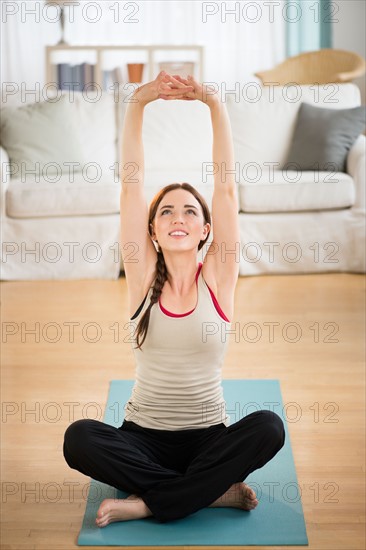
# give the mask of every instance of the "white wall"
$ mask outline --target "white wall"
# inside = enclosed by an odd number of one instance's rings
[[[365,24],[366,18],[366,4],[365,0],[334,0],[333,4],[335,8],[333,19],[339,21],[333,23],[333,48],[338,49],[342,49],[355,52],[365,58],[366,54]],[[362,96],[362,103],[366,104],[366,80],[364,76],[355,80],[355,83],[360,87]]]

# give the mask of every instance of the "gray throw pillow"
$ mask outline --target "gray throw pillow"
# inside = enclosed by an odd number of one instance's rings
[[[291,147],[287,159],[283,168],[308,171],[313,170],[339,172],[346,172],[346,161],[348,152],[359,135],[364,132],[366,121],[366,107],[362,106],[349,109],[327,109],[313,106],[302,102],[299,111]]]

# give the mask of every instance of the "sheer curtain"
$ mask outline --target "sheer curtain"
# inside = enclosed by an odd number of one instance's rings
[[[336,15],[338,8],[337,4],[328,0],[314,0],[310,2],[307,0],[286,0],[286,51],[288,58],[304,52],[316,50],[323,48],[332,48],[332,24],[338,21]]]
[[[218,1],[209,2],[198,0],[167,1],[153,0],[137,1],[99,0],[95,1],[79,0],[79,4],[65,9],[65,40],[69,45],[152,44],[202,44],[205,48],[204,81],[226,82],[228,88],[236,82],[258,81],[252,74],[258,70],[268,69],[284,59],[286,30],[283,14],[285,0],[261,0],[237,2],[231,1],[226,2]],[[45,4],[44,0],[2,2],[2,33],[1,76],[3,82],[24,83],[29,88],[37,81],[42,87],[45,83],[45,46],[56,44],[60,38],[59,7]]]

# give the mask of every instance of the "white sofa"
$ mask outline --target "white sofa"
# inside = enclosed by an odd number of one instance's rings
[[[365,175],[366,137],[361,135],[350,150],[347,160],[347,173],[282,171],[290,146],[299,107],[303,101],[328,108],[351,108],[361,105],[359,89],[353,83],[328,86],[252,87],[256,99],[241,87],[240,96],[219,94],[226,101],[233,131],[240,212],[238,212],[241,240],[235,252],[240,263],[240,275],[334,272],[365,272]],[[30,160],[46,158],[61,165],[63,172],[58,178],[42,169],[43,178],[23,171],[9,161],[8,150],[1,148],[1,241],[1,280],[76,279],[88,278],[117,279],[123,266],[119,242],[119,211],[120,189],[118,170],[121,125],[129,96],[116,97],[106,93],[93,103],[80,92],[63,92],[60,101],[46,105],[38,103],[44,125],[44,143],[35,150],[36,139],[28,136],[34,107],[19,94],[2,97],[2,106],[17,106],[23,109],[28,126],[27,149]],[[211,205],[213,187],[212,134],[209,109],[200,102],[167,101],[159,100],[147,106],[144,117],[145,177],[146,198],[148,202],[161,187],[170,183],[187,181],[196,187]],[[24,144],[22,131],[14,127],[11,143],[12,147]],[[67,173],[70,161],[76,162],[83,171]],[[214,233],[214,226],[210,239],[198,254],[201,262]],[[135,243],[128,251],[132,260]],[[222,247],[223,262],[226,251]]]

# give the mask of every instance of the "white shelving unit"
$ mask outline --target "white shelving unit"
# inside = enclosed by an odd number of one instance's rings
[[[94,65],[94,82],[103,87],[103,70],[108,70],[112,67],[120,67],[127,76],[127,63],[145,63],[142,82],[153,80],[159,72],[159,63],[166,62],[175,63],[194,62],[194,76],[202,82],[204,78],[203,70],[204,66],[204,47],[200,45],[125,45],[121,46],[105,45],[76,45],[60,44],[62,45],[46,46],[46,83],[55,82],[54,65],[58,63],[68,63],[72,64],[86,62]],[[128,84],[128,79],[125,75],[124,81]]]

